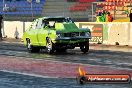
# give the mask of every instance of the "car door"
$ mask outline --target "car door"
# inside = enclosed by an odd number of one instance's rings
[[[41,46],[46,46],[46,37],[48,33],[47,30],[47,28],[45,28],[45,23],[43,23],[43,19],[40,19],[38,22],[37,26],[38,32],[38,36],[37,34],[38,38],[37,36],[40,47]]]
[[[28,32],[28,33],[30,40],[31,44],[34,45],[38,45],[37,32],[36,25],[37,27],[38,20],[35,20],[31,26]]]

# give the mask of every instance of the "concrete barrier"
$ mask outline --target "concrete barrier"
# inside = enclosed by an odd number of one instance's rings
[[[25,30],[29,28],[29,25],[31,25],[31,22],[27,22],[15,21],[4,21],[4,26],[3,31],[4,29],[3,34],[5,36],[7,36],[7,38],[15,38],[17,35],[18,38],[22,38],[22,36]]]
[[[94,27],[93,25],[92,27],[92,24],[96,25],[98,24],[102,25],[101,24],[103,25],[102,32],[103,32],[102,39],[103,43],[102,41],[103,44],[112,45],[117,45],[115,44],[120,45],[132,45],[132,33],[131,35],[132,31],[132,23],[128,22],[104,22],[106,23],[102,22],[104,23],[89,22],[85,23],[87,22],[84,23],[80,22],[82,23],[77,23],[77,25],[83,25],[78,27],[82,27],[84,26],[91,29],[92,31]],[[98,40],[97,39],[96,43],[100,42]],[[95,37],[93,36],[92,36],[93,38]],[[91,42],[93,42],[92,40]]]
[[[82,22],[75,24],[80,28],[88,28],[92,31],[91,32],[92,39],[90,39],[90,42],[95,43],[103,43],[103,23],[89,22]]]
[[[95,43],[99,43],[111,45],[119,44],[120,45],[128,45],[132,46],[132,23],[128,22],[110,22],[106,23],[102,22],[104,23],[88,22],[76,22],[76,25],[81,28],[89,28],[92,32],[92,38],[90,42]],[[31,23],[32,22],[28,22],[12,21],[4,21],[4,31],[3,33],[9,38],[15,38],[17,34],[18,38],[22,38],[22,36],[25,30],[26,30],[30,27]]]
[[[21,38],[23,31],[23,22],[15,21],[10,22],[8,21],[4,21],[4,27],[5,35],[10,38],[11,36],[11,38],[15,38],[17,36],[19,38]]]
[[[108,28],[108,39],[106,44],[110,44],[113,45],[117,44],[122,45],[129,45],[130,37],[130,23],[125,22],[119,23],[115,22],[117,23],[113,23],[105,24],[109,26],[107,26]]]
[[[130,31],[129,31],[130,33],[129,38],[130,36],[129,45],[131,45],[132,47],[132,23],[130,23]]]

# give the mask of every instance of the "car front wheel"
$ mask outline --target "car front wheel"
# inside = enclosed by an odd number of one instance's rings
[[[46,42],[46,49],[49,54],[50,54],[54,53],[55,49],[54,48],[54,44],[49,37],[48,39],[47,37]]]
[[[84,42],[80,44],[80,48],[83,53],[85,53],[89,51],[89,41],[85,42]]]

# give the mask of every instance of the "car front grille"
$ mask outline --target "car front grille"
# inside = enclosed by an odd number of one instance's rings
[[[64,37],[72,37],[81,36],[85,36],[85,32],[73,32],[71,33],[64,33]]]

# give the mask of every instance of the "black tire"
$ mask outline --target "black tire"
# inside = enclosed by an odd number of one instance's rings
[[[46,41],[46,49],[49,54],[53,54],[55,50],[54,46],[54,42],[53,44],[50,38],[47,38]]]
[[[33,53],[39,52],[40,50],[40,48],[36,47],[35,47],[32,45],[31,44],[30,39],[27,39],[27,48],[28,52]]]
[[[85,53],[89,51],[89,41],[85,41],[87,42],[80,43],[80,48],[83,53]]]

